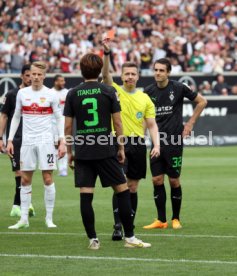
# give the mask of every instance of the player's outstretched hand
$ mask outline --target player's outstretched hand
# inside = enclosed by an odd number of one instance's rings
[[[110,38],[106,37],[103,37],[102,40],[102,44],[104,48],[105,53],[106,52],[110,52],[111,48],[110,50]]]
[[[153,148],[150,154],[152,159],[153,158],[155,157],[155,158],[159,157],[160,153],[160,148],[158,145],[157,147],[153,147]]]
[[[191,135],[191,132],[193,128],[193,124],[192,124],[188,122],[189,123],[187,123],[184,125],[184,129],[182,135],[183,138],[187,137]]]
[[[8,141],[7,146],[7,153],[10,158],[13,158],[14,151],[14,147],[12,141]]]

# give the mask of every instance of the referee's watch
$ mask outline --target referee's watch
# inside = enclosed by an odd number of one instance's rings
[[[4,137],[0,136],[0,140],[3,140],[3,138]]]

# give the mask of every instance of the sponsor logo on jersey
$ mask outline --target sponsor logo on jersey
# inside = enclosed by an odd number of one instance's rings
[[[137,112],[136,114],[136,118],[139,119],[141,119],[143,117],[143,113],[141,112]]]
[[[173,110],[173,106],[159,106],[161,107],[156,107],[156,115],[165,115],[172,114]]]
[[[37,103],[33,103],[29,106],[22,106],[22,113],[27,114],[39,115],[43,115],[52,114],[53,112],[51,105],[50,107],[40,107]]]
[[[39,107],[40,106],[36,103],[32,103],[30,107],[32,111],[33,110],[37,110]]]

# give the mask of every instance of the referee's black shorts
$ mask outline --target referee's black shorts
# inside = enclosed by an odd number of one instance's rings
[[[153,177],[165,174],[172,178],[177,178],[180,176],[182,167],[182,162],[183,148],[182,144],[181,146],[165,145],[167,146],[162,146],[160,149],[160,155],[158,158],[154,158],[150,159],[150,164],[151,172]]]
[[[146,155],[147,151],[145,142],[144,138],[140,137],[126,137],[127,142],[125,145],[125,154],[126,158],[124,166],[124,170],[127,177],[128,178],[136,180],[139,180],[146,177],[147,162],[147,158]]]
[[[96,179],[98,175],[102,185],[102,187],[106,187],[118,185],[126,183],[126,179],[123,170],[116,157],[116,156],[105,159],[93,160],[75,160],[75,171],[74,169],[75,177],[75,187],[95,187]]]

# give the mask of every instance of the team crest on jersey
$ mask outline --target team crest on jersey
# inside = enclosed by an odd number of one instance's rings
[[[169,97],[172,102],[174,99],[174,92],[172,91],[170,91],[170,93]]]
[[[41,97],[40,100],[41,103],[43,103],[47,100],[46,99],[45,97]]]
[[[143,113],[141,112],[137,112],[136,114],[136,118],[139,119],[141,119],[143,117]]]

